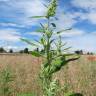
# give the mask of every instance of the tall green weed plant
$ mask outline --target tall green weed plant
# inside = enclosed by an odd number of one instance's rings
[[[39,47],[39,45],[42,46],[43,50],[43,53],[34,51],[32,51],[32,55],[37,56],[35,57],[40,57],[44,58],[44,61],[42,65],[41,63],[41,67],[40,78],[42,84],[43,96],[58,96],[57,94],[60,89],[59,87],[59,83],[58,79],[54,78],[53,77],[56,72],[60,71],[62,67],[69,63],[71,61],[78,59],[78,58],[79,57],[75,58],[68,59],[68,56],[72,55],[70,54],[66,54],[63,52],[67,50],[71,47],[66,48],[63,46],[67,45],[62,43],[62,39],[60,34],[65,31],[70,30],[71,30],[71,28],[58,31],[54,32],[56,29],[56,24],[52,22],[51,23],[51,19],[55,17],[57,5],[57,0],[51,0],[50,4],[47,6],[45,7],[47,7],[47,11],[45,15],[46,16],[34,16],[30,18],[42,18],[46,19],[46,22],[48,23],[44,24],[40,23],[41,27],[36,31],[42,34],[42,37],[38,40],[39,41],[35,40],[36,43],[34,43],[26,39],[21,39],[22,41],[27,42],[27,43],[32,45],[33,46]],[[57,37],[59,38],[54,38],[55,35],[59,36]],[[53,46],[54,44],[54,48]]]

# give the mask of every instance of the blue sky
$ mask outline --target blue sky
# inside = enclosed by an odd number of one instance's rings
[[[43,20],[30,19],[29,17],[31,16],[38,15],[36,16],[43,15],[46,13],[46,8],[43,4],[47,3],[44,1],[46,0],[0,0],[0,47],[5,47],[3,48],[9,49],[13,48],[15,50],[19,50],[25,47],[28,47],[34,49],[34,47],[31,47],[23,42],[21,42],[19,38],[38,39],[41,35],[35,32],[36,28],[38,27],[40,22],[43,22]],[[54,22],[57,24],[57,29],[72,28],[72,30],[61,34],[63,39],[62,41],[64,42],[68,42],[68,46],[72,46],[72,51],[74,50],[81,49],[85,51],[89,51],[96,52],[96,0],[59,0],[58,4],[57,13],[58,20]]]

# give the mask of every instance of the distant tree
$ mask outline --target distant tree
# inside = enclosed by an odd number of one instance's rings
[[[39,48],[37,48],[33,51],[35,51],[39,52]]]
[[[13,53],[13,50],[11,49],[10,48],[9,53]]]
[[[25,48],[24,51],[24,53],[29,53],[29,52],[28,48]]]
[[[90,55],[90,52],[87,52],[87,55]]]
[[[36,51],[39,52],[39,48],[37,48]]]
[[[91,52],[90,54],[93,55],[95,54]]]
[[[2,53],[6,52],[4,48],[2,46],[0,49],[0,53]]]
[[[24,53],[24,51],[22,50],[20,50],[19,53]]]
[[[91,52],[87,52],[87,55],[93,55],[93,53]]]
[[[82,50],[79,50],[75,51],[75,54],[83,54],[83,51]]]
[[[84,51],[80,50],[80,54],[83,54],[83,52]]]

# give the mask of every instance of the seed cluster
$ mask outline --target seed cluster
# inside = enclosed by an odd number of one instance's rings
[[[49,5],[47,13],[47,17],[46,15],[47,18],[52,17],[55,15],[56,11],[57,4],[57,0],[52,0],[50,4]]]

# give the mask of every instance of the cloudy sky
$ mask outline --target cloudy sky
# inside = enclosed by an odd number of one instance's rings
[[[45,4],[47,0],[0,0],[0,47],[4,47],[7,49],[13,48],[14,50],[18,50],[23,48],[26,47],[31,47],[20,40],[20,38],[36,39],[40,38],[40,35],[34,31],[40,26],[39,25],[40,22],[44,22],[44,20],[39,20],[28,18],[31,16],[38,15],[36,16],[43,15],[46,13],[46,7],[43,5]],[[89,51],[96,52],[96,0],[59,0],[58,5],[57,13],[56,15],[58,19],[58,20],[54,22],[57,24],[57,29],[61,29],[72,28],[72,29],[73,30],[62,33],[63,42],[68,42],[68,46],[72,46],[72,50],[74,50],[81,49],[85,51]]]

